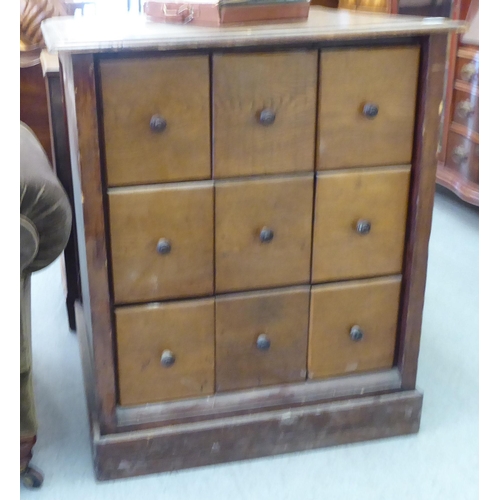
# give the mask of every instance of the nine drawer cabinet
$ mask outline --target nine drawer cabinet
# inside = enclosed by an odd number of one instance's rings
[[[118,45],[102,25],[85,30],[84,21],[52,20],[43,26],[47,44],[59,53],[63,69],[75,188],[83,295],[77,314],[92,428],[97,478],[107,479],[267,455],[416,432],[419,426],[422,397],[415,385],[432,203],[447,32],[461,25],[443,19],[430,25],[421,19],[339,13],[313,8],[306,23],[213,29],[143,24],[125,27]]]

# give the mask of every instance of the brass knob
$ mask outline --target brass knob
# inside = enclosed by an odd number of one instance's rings
[[[266,351],[270,349],[271,343],[269,339],[266,334],[260,334],[257,339],[256,344],[258,349],[262,351]]]
[[[379,109],[377,105],[373,103],[365,103],[362,110],[362,114],[366,117],[372,119],[376,117],[378,115]]]
[[[170,367],[174,364],[176,359],[174,354],[172,351],[168,350],[164,350],[162,353],[161,358],[161,364],[166,367]]]
[[[158,241],[156,249],[159,254],[164,255],[169,254],[171,250],[171,243],[167,240],[163,238],[162,238]]]
[[[150,121],[150,128],[152,131],[157,133],[161,132],[166,129],[167,125],[167,123],[165,119],[160,115],[157,114],[153,115]]]
[[[362,330],[358,325],[355,325],[351,328],[350,333],[350,338],[355,342],[361,341],[362,340],[364,336],[364,332]]]
[[[468,82],[472,80],[476,73],[476,67],[474,63],[474,61],[463,66],[461,70],[461,75],[462,79]]]
[[[359,234],[364,235],[369,233],[371,229],[371,222],[367,220],[361,219],[357,222],[356,226],[356,230]]]
[[[472,105],[471,101],[467,100],[466,101],[462,101],[457,104],[457,113],[460,117],[465,118],[466,118],[473,113],[474,109],[473,105]]]
[[[269,108],[264,109],[258,113],[258,120],[260,124],[267,126],[271,125],[275,122],[276,116],[276,112]]]
[[[260,238],[261,242],[266,243],[268,243],[272,241],[274,237],[274,232],[271,228],[263,227],[260,233]]]
[[[463,146],[458,146],[456,147],[455,147],[452,153],[452,158],[455,163],[460,164],[462,163],[468,159],[468,153],[467,149]]]

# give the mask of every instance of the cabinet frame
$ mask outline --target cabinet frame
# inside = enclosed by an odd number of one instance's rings
[[[116,347],[110,268],[106,186],[102,129],[97,117],[100,111],[98,64],[101,55],[89,53],[60,54],[63,69],[71,151],[83,300],[75,305],[93,443],[97,479],[110,479],[197,466],[390,436],[418,432],[423,395],[415,389],[421,329],[437,160],[436,156],[440,119],[438,110],[443,97],[447,33],[411,37],[421,48],[416,120],[414,140],[398,338],[394,368],[375,373],[360,374],[317,382],[311,381],[214,396],[210,402],[205,399],[180,401],[122,409],[117,404]],[[371,38],[296,45],[301,47],[374,46]],[[272,440],[284,422],[290,425],[287,443],[278,443]],[[237,438],[254,446],[242,452],[231,448],[230,443]],[[377,39],[377,45],[403,44],[406,39],[397,37]],[[275,45],[267,46],[258,45],[250,48],[260,52],[277,49]],[[326,429],[320,442],[315,439],[314,429]],[[172,454],[181,444],[184,450],[181,455]],[[131,464],[126,467],[118,467],[124,459]],[[214,449],[212,454],[199,451]]]

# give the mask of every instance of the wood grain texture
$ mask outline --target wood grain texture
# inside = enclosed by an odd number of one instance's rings
[[[67,116],[75,206],[74,207],[77,226],[77,235],[84,316],[92,343],[96,390],[92,396],[97,399],[91,403],[97,408],[98,419],[102,432],[110,432],[114,429],[116,421],[116,380],[115,367],[113,362],[115,349],[110,300],[110,292],[104,200],[102,181],[98,123],[95,111],[97,107],[94,59],[92,55],[61,56],[64,81],[65,100]]]
[[[209,70],[208,56],[162,57],[120,60],[104,60],[100,62],[103,109],[103,117],[108,185],[113,186],[185,180],[207,179],[211,177]],[[161,115],[167,122],[166,130],[155,132],[150,129],[150,120],[155,115]]]
[[[410,178],[410,166],[342,171],[318,174],[316,193],[313,246],[312,283],[399,273],[402,271],[407,217],[407,208]],[[356,230],[358,220],[369,220],[371,227],[369,234],[359,234]]]
[[[419,430],[423,396],[415,390],[390,394],[332,402],[293,409],[286,408],[280,410],[256,413],[252,415],[217,419],[209,422],[176,425],[154,430],[105,436],[95,441],[95,469],[98,480],[113,479],[246,459],[314,449],[343,444],[415,433]]]
[[[294,51],[282,53],[234,54],[215,55],[213,61],[214,143],[214,174],[216,178],[304,171],[312,171],[314,167],[314,144],[316,117],[317,51]],[[260,112],[266,108],[275,113],[275,121],[270,125],[262,125],[259,120]]]
[[[216,298],[216,391],[227,391],[306,380],[306,364],[309,306],[309,286],[286,290],[238,294]],[[270,348],[266,351],[257,348],[257,338],[262,334],[266,335],[270,342]]]
[[[82,19],[50,19],[45,22],[42,29],[49,52],[62,52],[71,51],[100,53],[121,50],[125,51],[203,49],[220,48],[299,45],[334,42],[341,40],[364,40],[371,44],[375,38],[397,36],[428,35],[432,33],[464,32],[467,26],[464,22],[441,19],[425,19],[406,16],[396,16],[358,12],[351,14],[345,11],[315,6],[310,9],[308,20],[300,23],[264,23],[260,24],[220,27],[215,30],[211,27],[189,26],[189,30],[179,29],[178,26],[166,23],[151,23],[138,16],[128,18],[125,23],[114,23],[111,30],[109,20],[98,15]]]
[[[420,341],[427,270],[428,248],[431,229],[436,175],[441,103],[444,96],[444,83],[446,65],[447,35],[435,35],[423,40],[419,84],[419,99],[415,132],[411,187],[408,208],[410,224],[407,232],[402,291],[397,363],[402,375],[403,389],[415,389]]]
[[[446,159],[446,165],[454,170],[465,180],[472,182],[477,185],[479,191],[479,143],[453,131],[449,132],[448,145]]]
[[[52,152],[48,105],[47,102],[46,88],[40,63],[29,67],[20,68],[20,120],[30,127],[43,147],[48,159],[52,160]]]
[[[233,416],[251,413],[265,409],[278,409],[305,406],[318,403],[362,396],[381,394],[400,389],[401,382],[398,368],[388,370],[348,375],[331,379],[308,380],[306,384],[302,382],[281,384],[243,391],[217,393],[209,398],[182,400],[143,406],[117,408],[118,427],[120,432],[161,427],[167,425],[207,420],[224,416]]]
[[[234,291],[308,283],[310,278],[310,267],[313,191],[313,174],[300,176],[269,178],[253,180],[216,182],[216,228],[215,232],[216,246],[216,292]],[[263,227],[271,228],[274,232],[274,239],[264,244],[260,239],[260,234]]]
[[[112,261],[115,303],[129,303],[183,297],[206,295],[213,293],[214,283],[214,190],[212,181],[174,184],[155,187],[116,189],[109,191],[110,238]],[[168,240],[172,248],[168,254],[161,254],[156,250],[160,239]]]
[[[120,393],[120,404],[126,406],[214,394],[214,299],[197,300],[120,308],[116,308],[117,349]],[[161,364],[162,353],[167,349],[176,356],[173,365],[166,367]]]
[[[321,50],[320,67],[320,87],[317,150],[317,169],[322,170],[351,167],[393,165],[410,163],[412,153],[415,107],[418,76],[419,46],[393,47],[335,50]],[[369,119],[361,113],[366,103],[378,105],[378,116]]]
[[[348,373],[391,368],[393,364],[397,329],[401,280],[400,276],[344,282],[334,284],[313,286],[311,292],[311,305],[308,359],[308,378],[323,378],[344,375]],[[363,331],[363,339],[354,342],[350,336],[351,328],[356,325]]]

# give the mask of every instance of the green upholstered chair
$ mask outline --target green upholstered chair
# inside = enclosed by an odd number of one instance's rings
[[[41,145],[31,129],[21,122],[20,139],[20,303],[21,307],[20,336],[20,389],[21,465],[21,477],[25,485],[32,487],[40,486],[43,479],[42,474],[29,465],[32,453],[32,448],[36,440],[37,424],[34,400],[32,376],[31,329],[31,274],[46,267],[60,255],[67,243],[71,227],[71,209],[67,196],[57,178]]]

